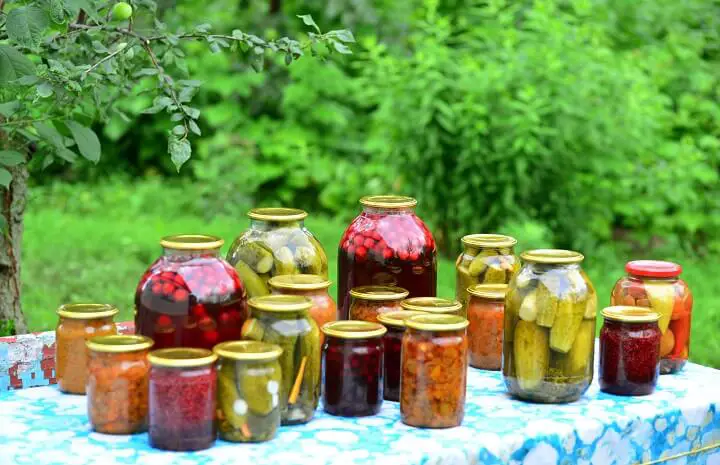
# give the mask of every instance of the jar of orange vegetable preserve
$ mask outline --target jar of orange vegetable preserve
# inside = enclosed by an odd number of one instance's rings
[[[470,365],[476,368],[488,370],[497,370],[501,369],[502,353],[502,339],[504,324],[504,299],[509,287],[505,284],[477,284],[468,288],[469,298],[467,310],[467,317],[469,321],[468,335],[470,350]]]
[[[691,322],[693,299],[691,291],[687,285],[680,277],[682,266],[671,262],[650,260],[629,261],[625,267],[628,274],[616,283],[611,296],[612,305],[621,305],[649,307],[660,314],[659,326],[662,333],[660,349],[660,374],[675,373],[683,368],[689,356]]]
[[[379,314],[402,310],[401,304],[402,300],[408,296],[409,292],[405,289],[392,286],[386,286],[375,285],[371,286],[362,286],[354,288],[349,292],[352,300],[349,309],[349,319],[366,321],[376,323]]]

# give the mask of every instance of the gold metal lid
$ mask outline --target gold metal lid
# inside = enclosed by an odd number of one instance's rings
[[[575,251],[559,249],[537,249],[524,252],[521,255],[521,259],[526,262],[544,264],[573,264],[582,262],[584,260],[584,256],[580,253]]]
[[[390,326],[400,328],[405,328],[407,319],[413,316],[419,315],[426,314],[425,312],[404,310],[399,310],[401,311],[396,311],[378,314],[377,318],[379,322],[386,326]]]
[[[424,314],[411,317],[406,320],[406,326],[413,329],[429,331],[455,331],[465,329],[469,324],[468,320],[458,315],[442,314]]]
[[[139,335],[108,335],[94,337],[86,342],[86,347],[91,350],[98,352],[105,352],[120,353],[140,351],[149,349],[154,345],[154,341],[148,337]]]
[[[329,322],[323,325],[321,329],[325,335],[344,339],[363,339],[380,337],[386,333],[387,329],[382,324],[364,321],[348,320],[346,321],[339,321]]]
[[[211,351],[206,349],[181,347],[161,349],[153,351],[148,354],[148,359],[152,365],[167,367],[196,367],[208,365],[214,363],[217,359],[217,355]]]
[[[604,308],[601,312],[602,316],[606,319],[623,322],[632,323],[646,323],[658,321],[660,318],[660,314],[646,307],[626,306],[612,306]]]
[[[350,294],[353,297],[368,300],[384,301],[391,300],[401,300],[406,298],[409,294],[408,290],[394,286],[370,285],[372,286],[362,286],[351,289]]]
[[[78,304],[64,304],[59,307],[56,312],[59,316],[72,319],[94,319],[111,317],[115,315],[120,311],[113,305],[107,304],[76,303]]]
[[[476,284],[467,288],[467,292],[472,295],[483,298],[493,300],[503,300],[508,292],[509,288],[508,284]]]
[[[471,234],[465,236],[461,239],[462,243],[467,246],[483,247],[488,248],[503,248],[512,247],[517,244],[517,240],[510,236],[498,234]]]
[[[223,246],[224,242],[222,238],[213,235],[193,234],[177,234],[163,237],[160,242],[160,245],[165,248],[180,250],[210,250],[217,249]]]
[[[285,222],[302,220],[308,216],[307,212],[301,209],[280,207],[267,207],[263,208],[255,208],[250,210],[247,214],[251,219],[265,221]]]
[[[406,310],[418,311],[424,313],[447,314],[455,313],[459,312],[463,305],[459,301],[435,297],[416,297],[414,298],[406,299],[401,304],[402,308]]]
[[[360,199],[360,203],[364,206],[369,207],[389,209],[395,209],[408,208],[416,206],[417,200],[411,197],[398,195],[373,195],[371,196],[365,196]]]
[[[304,296],[292,295],[268,295],[266,296],[259,296],[249,299],[248,304],[251,308],[263,311],[277,312],[308,311],[312,306],[312,302],[310,298]]]
[[[309,274],[294,274],[292,275],[280,275],[272,277],[268,282],[270,286],[276,289],[305,290],[316,290],[325,289],[332,285],[330,281],[319,275]]]
[[[213,348],[213,352],[219,357],[235,360],[246,361],[271,361],[279,358],[283,351],[281,347],[277,345],[264,342],[246,340],[244,341],[229,341],[218,344]]]

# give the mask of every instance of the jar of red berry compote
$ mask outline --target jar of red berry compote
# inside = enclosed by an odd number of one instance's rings
[[[154,339],[157,349],[180,346],[210,349],[219,342],[240,339],[242,326],[248,316],[245,288],[234,268],[218,256],[224,241],[218,237],[203,235],[175,235],[163,238],[160,242],[164,252],[150,267],[143,276],[137,288],[135,297],[136,313],[135,318],[136,332]]]
[[[394,195],[365,196],[359,201],[363,206],[363,212],[351,222],[340,241],[338,257],[338,299],[339,315],[341,319],[347,319],[350,305],[350,289],[367,285],[379,285],[398,286],[408,290],[410,297],[436,296],[436,285],[437,263],[435,242],[432,235],[421,219],[415,215],[414,209],[417,202],[414,198]]]

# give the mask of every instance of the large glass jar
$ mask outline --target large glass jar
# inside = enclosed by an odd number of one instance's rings
[[[502,357],[502,341],[504,322],[504,301],[509,287],[505,284],[477,284],[467,288],[470,295],[467,307],[467,317],[469,322],[468,333],[470,352],[470,365],[476,368],[488,370],[500,370]]]
[[[88,416],[94,430],[101,433],[112,434],[130,434],[144,431],[147,427],[148,403],[148,386],[150,366],[147,356],[154,342],[145,336],[131,335],[111,335],[96,337],[87,342],[88,356],[88,375],[87,392]]]
[[[216,344],[223,341],[239,339],[242,326],[247,317],[247,309],[245,288],[235,270],[218,255],[224,241],[218,237],[203,235],[176,235],[163,238],[160,243],[164,250],[163,255],[154,262],[142,277],[136,291],[135,302],[136,307],[135,324],[137,333],[150,337],[154,340],[156,349],[181,346],[211,349]]]
[[[456,260],[456,297],[463,305],[463,316],[466,316],[468,300],[468,288],[476,284],[508,284],[520,268],[520,263],[514,253],[514,247],[517,242],[513,237],[497,234],[473,234],[462,237],[463,251]]]
[[[307,296],[271,295],[251,298],[249,304],[252,315],[243,328],[243,338],[275,344],[281,347],[283,351],[279,359],[282,372],[282,381],[279,392],[280,411],[283,425],[306,423],[312,419],[318,404],[320,392],[321,364],[320,332],[317,325],[308,313],[313,303]]]
[[[281,420],[279,394],[282,377],[281,368],[278,360],[283,350],[277,345],[254,341],[231,341],[217,345],[213,351],[219,357],[218,368],[217,409],[219,435],[224,440],[234,442],[258,442],[270,440],[275,436]]]
[[[396,401],[400,401],[401,357],[402,340],[406,327],[405,321],[409,318],[424,313],[413,311],[402,311],[384,313],[378,316],[378,321],[386,327],[387,331],[383,337],[384,351],[384,400]]]
[[[685,281],[679,278],[683,268],[679,265],[668,261],[640,260],[627,262],[625,269],[628,274],[617,282],[612,292],[611,301],[612,305],[625,305],[649,307],[660,314],[659,327],[662,333],[660,370],[661,374],[674,373],[682,369],[688,360],[690,344],[690,334],[693,300],[693,296]]]
[[[329,414],[346,417],[370,416],[379,412],[383,402],[383,344],[382,337],[387,331],[381,324],[362,321],[337,321],[325,325],[321,328],[326,336],[326,342],[323,347],[324,367],[323,401],[324,409]]]
[[[352,301],[349,309],[348,318],[352,320],[359,320],[371,322],[377,322],[380,314],[402,310],[401,303],[408,295],[408,291],[402,288],[391,286],[386,286],[374,285],[372,286],[362,286],[354,288],[350,291]]]
[[[77,394],[85,394],[88,375],[86,342],[93,337],[117,334],[117,329],[113,319],[118,312],[117,307],[107,304],[68,304],[60,306],[57,312],[59,319],[56,329],[56,376],[58,387],[62,392]]]
[[[503,372],[505,383],[510,393],[519,398],[538,402],[555,403],[571,402],[579,398],[587,389],[592,381],[597,299],[595,291],[589,279],[580,266],[584,258],[582,254],[573,251],[552,249],[527,251],[520,255],[525,264],[518,275],[511,281],[505,303],[503,346]]]
[[[406,323],[407,329],[403,338],[402,345],[400,408],[402,422],[413,427],[442,428],[460,426],[464,416],[467,376],[468,354],[468,342],[466,332],[468,321],[464,318],[456,315],[440,314],[423,314],[407,318]]]
[[[408,311],[416,311],[425,313],[440,314],[450,314],[459,315],[462,309],[462,305],[459,301],[435,297],[417,297],[406,299],[401,303],[401,309]]]
[[[351,222],[340,240],[338,255],[338,302],[340,319],[348,319],[350,304],[350,290],[359,286],[376,285],[397,286],[408,290],[410,296],[436,296],[436,281],[437,265],[435,241],[424,223],[414,214],[415,199],[408,197],[389,195],[363,197],[360,202],[363,206],[363,212]]]
[[[602,391],[617,395],[636,396],[651,394],[654,390],[659,376],[659,369],[661,332],[658,325],[659,314],[645,307],[614,306],[603,309],[604,324],[600,333],[599,370],[599,383]]]
[[[251,220],[250,228],[235,239],[228,252],[227,259],[236,269],[245,284],[250,297],[268,295],[270,291],[268,281],[272,276],[294,274],[313,274],[328,278],[328,266],[326,253],[320,243],[304,225],[304,219],[308,216],[304,210],[290,208],[257,208],[249,211],[248,215]]]

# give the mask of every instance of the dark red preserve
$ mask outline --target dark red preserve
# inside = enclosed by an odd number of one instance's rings
[[[384,399],[392,401],[399,402],[400,398],[401,364],[401,354],[402,340],[405,330],[405,320],[412,316],[418,315],[424,313],[419,311],[411,311],[403,310],[382,314],[378,316],[378,321],[387,328],[387,333],[383,336],[384,354]]]

